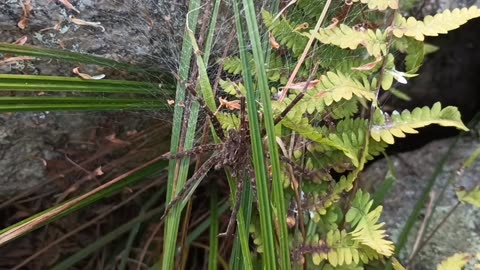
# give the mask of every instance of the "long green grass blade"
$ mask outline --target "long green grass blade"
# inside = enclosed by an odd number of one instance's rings
[[[258,196],[261,231],[264,246],[263,263],[264,269],[276,269],[277,264],[274,249],[274,236],[271,210],[270,207],[271,204],[269,196],[268,183],[268,178],[266,170],[266,162],[264,157],[262,143],[260,134],[261,134],[257,112],[256,100],[252,78],[245,50],[246,46],[241,46],[245,44],[242,35],[243,32],[238,29],[237,33],[240,49],[240,55],[242,62],[243,77],[247,91],[247,107],[252,148],[252,156],[254,167]],[[252,13],[250,5],[254,4],[244,1],[244,5],[246,13],[247,26],[249,24],[249,32],[256,21],[255,15]],[[240,26],[240,16],[238,10],[237,1],[234,1],[234,6],[235,18],[238,22],[236,27]],[[263,62],[258,64],[263,65]]]
[[[173,208],[171,212],[167,217],[165,221],[163,257],[160,269],[174,269],[174,259],[177,248],[176,242],[178,233],[178,229],[181,217],[182,206],[180,205]],[[192,46],[189,39],[187,29],[195,29],[196,27],[200,4],[200,0],[190,0],[185,32],[183,42],[178,76],[181,81],[188,81],[192,51]],[[176,194],[183,186],[186,180],[188,173],[189,159],[187,158],[180,162],[179,170],[177,172],[176,167],[177,162],[173,160],[169,162],[169,173],[168,177],[166,202],[169,203]],[[175,106],[173,121],[171,143],[170,152],[173,154],[178,152],[179,145],[184,113],[184,109],[180,106]],[[197,102],[192,102],[189,119],[187,120],[189,124],[186,133],[183,149],[190,149],[193,144],[193,136],[197,120],[198,108]],[[185,99],[185,87],[180,81],[177,85],[175,104],[183,103]]]
[[[96,92],[101,93],[113,93],[136,94],[147,94],[149,95],[162,93],[166,96],[173,92],[173,85],[165,83],[150,83],[130,81],[120,80],[87,80],[76,78],[53,76],[23,75],[0,74],[0,91],[42,91],[46,92],[51,91],[64,91],[87,92],[92,93]]]
[[[278,256],[274,253],[273,238],[267,242],[264,242],[265,246],[265,256],[273,256],[274,259],[279,258],[281,268],[286,270],[291,268],[289,247],[288,242],[288,234],[286,220],[286,206],[281,177],[281,171],[273,118],[273,114],[270,97],[270,91],[265,67],[265,63],[259,31],[259,27],[257,23],[254,4],[253,0],[243,0],[248,30],[252,47],[252,51],[255,61],[255,68],[258,78],[258,90],[260,94],[263,107],[263,117],[267,136],[268,148],[270,156],[270,164],[272,168],[272,172],[273,206],[278,229],[279,247]],[[266,182],[262,184],[267,188]],[[274,267],[274,263],[269,267]]]
[[[87,64],[92,64],[109,67],[111,68],[124,70],[135,73],[149,74],[155,76],[161,75],[164,79],[168,79],[173,82],[172,76],[168,73],[168,69],[164,69],[140,68],[139,66],[118,62],[110,59],[86,54],[77,53],[59,49],[43,48],[26,45],[20,45],[5,43],[0,43],[0,53],[9,54],[28,56],[43,58],[55,59],[68,62],[75,62]]]
[[[160,102],[152,99],[139,99],[117,98],[89,97],[45,97],[0,97],[0,112],[4,112],[39,111],[51,111],[68,110],[72,111],[117,110],[137,110],[160,109],[162,110],[169,109],[169,105],[164,102]]]

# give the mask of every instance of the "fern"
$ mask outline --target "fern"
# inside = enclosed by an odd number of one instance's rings
[[[385,239],[385,230],[380,229],[385,223],[381,223],[377,224],[383,207],[379,206],[370,212],[370,209],[374,201],[370,199],[370,195],[359,190],[356,195],[352,203],[352,205],[346,216],[346,221],[356,228],[351,234],[354,240],[358,240],[363,244],[371,248],[380,254],[386,256],[390,256],[393,254],[394,246],[390,240]]]
[[[437,266],[437,270],[462,270],[465,265],[467,264],[471,257],[470,254],[466,253],[458,253],[448,258],[442,262],[438,265]]]
[[[398,9],[399,5],[398,4],[398,0],[353,0],[353,2],[357,2],[359,1],[362,3],[367,4],[369,9],[377,9],[383,11],[381,10],[385,10],[388,8],[394,9]]]
[[[438,36],[438,34],[445,34],[449,31],[457,28],[464,24],[469,20],[480,16],[480,11],[475,5],[469,8],[455,9],[453,11],[447,10],[434,16],[426,16],[423,21],[417,21],[414,17],[405,18],[398,14],[397,15],[394,25],[391,29],[393,31],[393,35],[399,38],[406,36],[412,37],[420,41],[424,40],[425,36]]]
[[[411,113],[406,109],[402,113],[394,112],[391,116],[387,114],[383,115],[379,109],[375,112],[374,124],[371,130],[371,135],[374,140],[378,141],[382,140],[389,144],[394,144],[394,137],[402,138],[406,136],[405,133],[419,133],[415,129],[423,127],[432,124],[436,124],[448,127],[455,127],[461,130],[468,131],[468,128],[462,123],[460,113],[456,107],[449,106],[443,109],[442,110],[440,102],[436,102],[431,109],[427,107],[419,108],[414,109]]]
[[[272,33],[280,44],[284,45],[293,51],[296,56],[300,55],[307,44],[308,40],[304,35],[296,30],[296,26],[291,25],[287,18],[278,18],[277,20],[273,20],[272,14],[265,10],[262,10],[262,16],[264,23]]]
[[[375,98],[375,96],[368,81],[364,75],[362,78],[362,82],[356,79],[353,79],[340,72],[327,72],[327,74],[321,76],[316,87],[307,91],[304,98],[295,107],[292,113],[298,117],[291,117],[293,120],[304,117],[301,115],[305,112],[312,114],[317,111],[321,113],[325,111],[326,106],[331,106],[334,102],[338,102],[341,100],[351,100],[354,96],[371,101]],[[355,99],[354,104],[350,103],[351,107],[345,107],[343,103],[339,109],[332,113],[340,119],[357,111],[357,102]],[[294,99],[293,94],[284,100],[285,104],[284,107]],[[348,111],[347,115],[343,114]],[[344,109],[344,112],[339,111]]]
[[[347,48],[353,50],[357,49],[360,44],[367,49],[369,55],[377,56],[378,55],[385,55],[387,50],[386,43],[387,33],[377,29],[375,32],[370,29],[363,31],[354,29],[342,23],[340,26],[331,29],[323,28],[317,33],[304,34],[307,36],[312,35],[324,44],[331,44],[344,49]]]
[[[461,201],[463,203],[468,203],[475,206],[480,208],[480,187],[478,186],[469,191],[467,191],[463,189],[456,191],[456,194],[460,202]]]

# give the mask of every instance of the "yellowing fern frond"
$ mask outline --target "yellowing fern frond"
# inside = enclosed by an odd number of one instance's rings
[[[325,241],[319,240],[316,246],[315,250],[312,254],[312,260],[315,265],[319,265],[323,261],[327,260],[330,265],[334,267],[338,266],[354,264],[358,264],[360,261],[360,255],[358,249],[358,244],[352,238],[345,230],[340,231],[336,229],[328,232]]]
[[[464,203],[468,203],[480,208],[480,187],[476,186],[478,187],[476,187],[469,191],[465,190],[458,190],[456,193],[457,196],[460,201]]]
[[[352,2],[356,2],[360,1],[361,3],[368,4],[368,8],[372,10],[377,9],[383,11],[381,10],[385,10],[388,8],[394,9],[398,9],[399,5],[398,4],[398,0],[355,0]]]
[[[387,42],[386,41],[387,37],[386,33],[378,29],[375,32],[370,29],[364,31],[356,30],[346,25],[342,24],[340,26],[330,29],[326,28],[320,29],[319,33],[311,33],[320,41],[325,44],[331,44],[344,49],[347,48],[354,50],[360,45],[364,46],[367,50],[369,54],[374,56],[381,55],[385,55],[386,53]]]
[[[380,228],[384,226],[384,223],[377,223],[380,217],[382,210],[382,206],[379,206],[372,211],[370,209],[373,203],[368,193],[365,193],[359,190],[356,195],[352,203],[351,209],[347,212],[346,221],[355,226],[355,230],[351,234],[354,240],[358,240],[361,243],[371,248],[380,254],[387,256],[393,255],[394,245],[390,240],[385,239],[386,235],[384,230]]]
[[[431,124],[436,124],[447,127],[455,127],[461,130],[468,131],[468,129],[463,123],[461,119],[460,113],[456,107],[449,106],[442,109],[440,102],[436,102],[431,109],[426,106],[422,108],[416,108],[411,112],[405,109],[402,113],[394,112],[391,116],[387,114],[382,115],[381,110],[376,110],[374,118],[374,124],[370,132],[373,139],[377,141],[381,140],[389,144],[394,144],[394,137],[398,137],[402,138],[406,136],[405,133],[419,133],[415,129],[427,126]]]
[[[470,254],[466,253],[458,253],[454,255],[441,262],[438,266],[437,264],[437,270],[462,270],[465,265],[467,264],[471,257]]]
[[[414,17],[405,18],[399,14],[396,17],[394,25],[391,30],[396,37],[400,38],[404,36],[410,36],[420,41],[424,40],[425,36],[438,36],[438,34],[445,34],[449,31],[455,29],[464,24],[469,20],[480,16],[480,11],[475,5],[469,8],[455,9],[452,11],[446,10],[433,16],[426,16],[423,21],[417,21]]]
[[[300,114],[308,113],[311,114],[315,112],[323,112],[325,106],[331,106],[334,102],[338,102],[341,100],[351,100],[355,96],[371,101],[375,98],[374,92],[371,89],[371,87],[366,77],[362,77],[363,82],[353,78],[348,77],[342,73],[337,71],[338,72],[327,72],[327,74],[321,76],[318,83],[315,88],[307,91],[303,100],[296,105],[295,109],[301,112]],[[291,96],[286,99],[286,101],[290,101]]]

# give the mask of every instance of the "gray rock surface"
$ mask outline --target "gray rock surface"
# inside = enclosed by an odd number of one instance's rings
[[[396,241],[415,205],[440,161],[447,152],[454,139],[446,139],[430,143],[419,150],[400,154],[390,157],[394,167],[396,181],[390,193],[386,196],[382,218],[386,223],[387,230],[392,238]],[[460,205],[447,220],[421,252],[415,262],[409,269],[435,269],[437,264],[447,257],[459,252],[468,252],[473,253],[480,252],[480,210],[470,205]],[[437,179],[430,195],[435,198],[439,198],[443,188],[446,186],[445,192],[432,215],[432,221],[424,235],[428,235],[432,230],[446,215],[458,201],[455,194],[456,188],[461,187],[470,188],[476,185],[480,185],[480,160],[476,161],[472,167],[466,169],[460,176],[458,170],[475,149],[480,148],[480,139],[467,137],[460,140],[448,157],[440,175]],[[373,190],[380,187],[380,183],[386,176],[388,169],[387,160],[380,160],[368,167],[361,177],[362,184],[371,185]],[[418,219],[406,247],[400,256],[405,263],[411,251],[426,212],[425,207]]]
[[[169,70],[175,70],[180,52],[181,39],[183,34],[184,16],[188,7],[184,0],[168,1],[164,0],[158,1],[117,0],[99,1],[84,0],[70,1],[80,13],[67,9],[58,1],[31,0],[32,8],[27,27],[22,30],[17,25],[22,15],[21,1],[13,0],[0,0],[0,42],[11,43],[23,36],[27,36],[27,45],[52,48],[63,48],[71,51],[91,54],[125,62],[147,66],[163,67]],[[115,113],[72,112],[68,113],[36,113],[0,114],[0,198],[9,197],[42,183],[47,180],[44,162],[62,155],[55,151],[55,145],[65,138],[75,141],[87,141],[90,131],[108,117],[113,118]],[[73,76],[72,69],[79,64],[45,59],[40,59],[0,66],[0,73]],[[82,71],[92,74],[105,73],[109,79],[123,79],[124,74],[97,66],[89,65],[82,67]],[[124,120],[124,126],[132,126],[133,130],[144,116],[155,118],[154,112],[147,112],[143,114],[137,113],[132,117]],[[73,23],[71,16],[88,22],[100,22],[104,29],[87,26],[81,26]],[[160,95],[152,93],[153,98],[165,98]],[[58,30],[52,29],[57,23],[61,26]]]

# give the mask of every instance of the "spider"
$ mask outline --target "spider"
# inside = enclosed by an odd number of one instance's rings
[[[161,156],[161,159],[179,159],[187,157],[193,157],[197,155],[209,152],[214,152],[186,182],[182,188],[175,196],[166,207],[161,220],[165,218],[176,204],[187,197],[209,171],[213,168],[217,170],[224,168],[230,169],[232,176],[237,177],[237,184],[235,200],[227,227],[226,232],[219,235],[226,236],[232,235],[236,216],[240,206],[240,200],[244,185],[244,180],[247,176],[253,182],[255,177],[251,160],[251,153],[250,136],[245,109],[245,97],[240,96],[240,122],[238,130],[232,129],[228,130],[228,136],[226,136],[218,119],[215,113],[210,110],[202,99],[197,94],[192,84],[184,84],[190,94],[200,105],[202,109],[206,112],[213,127],[217,135],[222,142],[218,144],[208,144],[197,146],[189,150],[172,154],[167,153]],[[307,178],[312,179],[318,175],[302,167],[287,157],[281,156],[280,160],[290,165],[294,171]],[[275,123],[278,124],[294,105],[290,104],[280,116],[275,119]],[[266,131],[262,131],[263,137]],[[292,103],[300,101],[298,99]],[[266,154],[267,159],[269,154]]]

